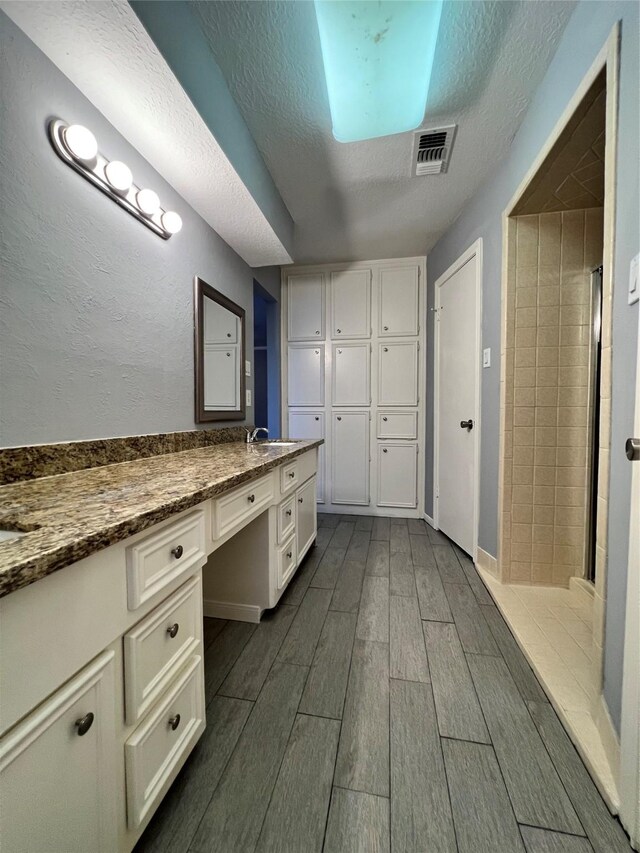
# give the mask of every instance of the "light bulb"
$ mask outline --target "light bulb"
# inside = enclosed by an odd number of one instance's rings
[[[167,211],[161,216],[162,225],[169,234],[176,234],[182,229],[182,220],[178,213],[171,211]]]
[[[126,164],[120,161],[115,160],[108,163],[105,167],[105,176],[110,186],[119,193],[125,193],[130,189],[133,179],[131,171]]]
[[[136,198],[138,206],[142,213],[149,217],[156,213],[160,205],[160,201],[158,195],[153,190],[147,189],[142,189],[137,192]]]
[[[95,160],[98,150],[97,140],[93,134],[86,128],[80,125],[70,125],[64,131],[64,141],[67,148],[74,157],[84,163],[91,163]]]

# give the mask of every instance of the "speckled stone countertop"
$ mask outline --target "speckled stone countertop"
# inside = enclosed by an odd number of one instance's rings
[[[77,561],[236,486],[261,476],[284,461],[320,445],[322,441],[310,441],[296,441],[294,446],[257,444],[249,445],[239,442],[227,443],[15,483],[0,487],[0,529],[25,532],[21,538],[0,542],[0,598]]]

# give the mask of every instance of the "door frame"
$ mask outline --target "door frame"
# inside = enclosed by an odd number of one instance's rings
[[[479,522],[481,407],[481,382],[482,360],[480,356],[482,344],[482,292],[483,270],[483,240],[479,238],[434,282],[434,297],[435,305],[439,305],[439,289],[456,273],[473,258],[476,258],[475,306],[476,320],[476,351],[474,407],[474,467],[473,548],[472,559],[477,562]],[[440,347],[439,310],[434,306],[435,319],[434,326],[434,441],[433,450],[434,456],[433,519],[435,530],[439,529],[439,455]]]

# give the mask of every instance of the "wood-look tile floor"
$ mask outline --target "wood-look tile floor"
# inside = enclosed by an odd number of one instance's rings
[[[257,624],[205,619],[206,731],[136,847],[136,853],[254,853],[312,853],[316,851],[419,853],[615,853],[630,850],[625,834],[607,808],[468,556],[422,521],[320,515],[317,541],[276,609]]]

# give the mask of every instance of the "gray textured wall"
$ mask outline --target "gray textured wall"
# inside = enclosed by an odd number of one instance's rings
[[[247,349],[250,359],[253,345],[253,271],[170,187],[39,50],[4,14],[0,12],[0,76],[2,88],[0,111],[0,252],[1,274],[0,355],[0,446],[117,436],[194,428],[193,375],[193,277],[197,274],[245,308],[247,315]],[[86,125],[95,133],[101,150],[110,158],[122,159],[132,168],[135,182],[156,189],[164,206],[177,210],[183,218],[183,231],[165,242],[63,163],[47,141],[46,124],[51,115]],[[279,271],[261,270],[260,277],[270,289],[277,285]]]
[[[492,348],[492,367],[482,371],[481,495],[479,545],[493,556],[497,554],[497,511],[498,483],[500,340],[501,214],[618,20],[622,21],[616,203],[616,243],[614,265],[612,433],[609,533],[609,561],[607,584],[605,671],[605,696],[614,722],[619,728],[620,714],[628,547],[631,468],[624,455],[624,441],[633,428],[633,396],[638,316],[638,305],[628,306],[626,295],[630,261],[638,251],[640,230],[638,200],[640,150],[638,137],[639,115],[638,92],[638,4],[619,0],[583,0],[577,6],[567,26],[555,56],[519,130],[508,158],[428,255],[428,308],[433,306],[434,281],[478,238],[483,238],[483,311],[482,346]],[[431,514],[433,502],[433,410],[428,406],[427,441],[426,512]],[[428,378],[429,394],[433,395],[433,358],[430,352]],[[433,342],[433,314],[427,316],[429,341]],[[450,167],[455,170],[455,150]]]

